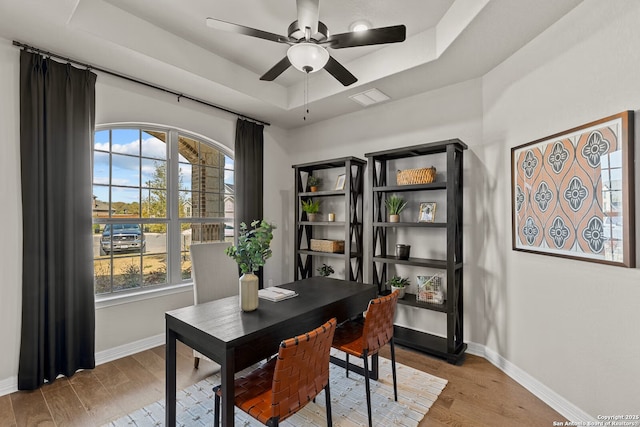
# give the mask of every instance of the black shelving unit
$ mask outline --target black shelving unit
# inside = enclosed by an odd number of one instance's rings
[[[363,282],[363,203],[362,199],[364,183],[364,170],[367,164],[365,160],[353,157],[345,157],[336,159],[293,165],[295,172],[295,216],[296,220],[295,233],[295,258],[294,262],[295,274],[295,280],[301,280],[315,275],[313,261],[313,257],[324,257],[342,259],[344,263],[345,279]],[[344,212],[339,212],[340,216],[344,215],[344,221],[308,221],[307,214],[301,210],[301,202],[314,198],[344,198]],[[310,250],[311,240],[314,236],[314,228],[320,227],[342,228],[344,235],[344,253],[334,253],[318,252]],[[345,174],[345,184],[343,190],[323,190],[314,192],[306,191],[305,184],[307,175],[318,171],[334,168]]]
[[[445,338],[402,326],[395,325],[394,338],[397,343],[445,359],[454,365],[463,362],[467,346],[463,341],[463,240],[462,229],[463,207],[462,197],[463,183],[463,152],[468,146],[457,138],[443,141],[365,154],[368,160],[369,183],[371,187],[373,219],[372,224],[372,253],[367,282],[377,285],[380,294],[386,294],[387,266],[391,264],[400,264],[423,268],[440,269],[446,271],[446,301],[442,304],[433,304],[417,301],[416,296],[408,293],[399,303],[446,314],[447,333]],[[388,223],[386,214],[385,201],[388,194],[406,192],[433,192],[446,191],[446,222],[433,223],[415,222]],[[439,259],[410,258],[406,260],[399,259],[388,252],[387,241],[388,233],[394,233],[396,228],[416,227],[430,229],[432,233],[446,232],[446,258]],[[391,161],[412,157],[427,156],[446,153],[446,180],[426,184],[404,185],[394,185],[389,179]],[[413,246],[418,246],[419,242],[411,242]]]

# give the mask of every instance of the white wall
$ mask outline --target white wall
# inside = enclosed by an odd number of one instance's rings
[[[478,151],[485,176],[486,218],[486,255],[478,260],[486,270],[486,309],[487,346],[594,417],[598,415],[639,413],[640,339],[638,328],[640,321],[640,271],[591,263],[512,251],[510,223],[510,148],[626,110],[639,110],[640,103],[640,2],[588,0],[483,78],[484,122],[483,149]]]
[[[2,279],[0,286],[0,340],[4,349],[0,352],[0,384],[7,378],[17,376],[19,355],[21,315],[22,243],[22,205],[20,187],[19,104],[19,51],[11,46],[11,42],[0,38],[0,198],[3,202],[3,207],[0,211],[0,222],[4,224],[3,243],[0,249],[0,272]]]

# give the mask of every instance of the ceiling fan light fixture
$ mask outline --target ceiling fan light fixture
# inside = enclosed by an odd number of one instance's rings
[[[360,20],[353,22],[349,27],[350,31],[353,32],[360,32],[365,31],[371,28],[372,27],[371,23],[365,20]]]
[[[287,56],[292,65],[297,69],[306,73],[310,73],[315,72],[323,68],[329,60],[329,54],[325,48],[316,44],[308,42],[303,42],[291,46],[287,52]]]

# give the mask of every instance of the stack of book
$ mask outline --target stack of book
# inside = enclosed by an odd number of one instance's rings
[[[260,289],[258,293],[259,298],[275,302],[294,297],[298,295],[296,292],[291,290],[277,287],[267,287],[269,288]]]

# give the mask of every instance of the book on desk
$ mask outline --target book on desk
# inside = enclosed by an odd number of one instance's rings
[[[276,287],[267,287],[269,288],[259,289],[258,294],[259,298],[275,302],[281,301],[287,299],[292,298],[298,295],[295,291],[287,289]]]

